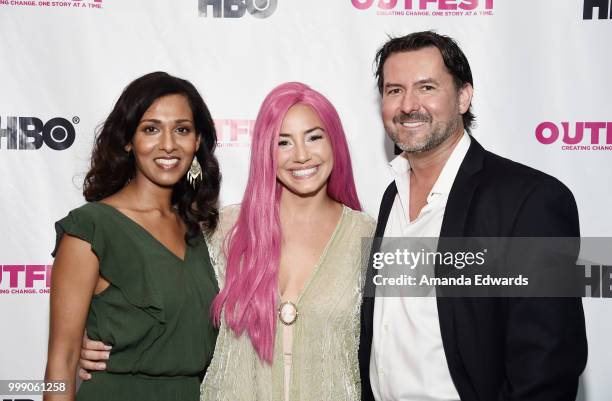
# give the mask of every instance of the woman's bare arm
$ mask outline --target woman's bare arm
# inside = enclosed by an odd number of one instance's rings
[[[45,380],[61,380],[66,381],[68,390],[66,394],[45,394],[43,401],[73,401],[75,396],[76,371],[86,319],[93,293],[99,278],[99,263],[88,242],[65,234],[61,240],[52,270],[51,293],[50,328],[47,363],[45,376]]]

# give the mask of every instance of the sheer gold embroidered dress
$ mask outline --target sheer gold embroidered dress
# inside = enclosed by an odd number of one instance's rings
[[[201,401],[351,401],[360,399],[360,384],[357,353],[359,341],[360,320],[359,316],[362,286],[361,237],[370,237],[373,233],[375,221],[364,213],[344,207],[340,220],[320,259],[297,302],[299,317],[292,327],[291,363],[288,397],[285,399],[285,365],[283,351],[283,324],[277,320],[273,362],[272,366],[262,363],[252,346],[249,337],[245,334],[237,339],[222,321],[213,358],[201,387]],[[223,239],[236,220],[240,205],[233,205],[222,209],[219,228],[209,243],[210,253],[221,288],[224,283],[225,259],[221,249]]]

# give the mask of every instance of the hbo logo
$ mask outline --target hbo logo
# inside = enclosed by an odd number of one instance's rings
[[[39,149],[44,143],[50,148],[56,150],[64,150],[70,147],[74,143],[75,137],[75,129],[71,122],[61,117],[52,118],[45,125],[39,118],[31,117],[5,117],[5,122],[6,128],[1,128],[4,124],[0,116],[0,148],[2,150],[3,138],[6,138],[6,149],[32,150]]]
[[[207,18],[209,7],[212,7],[212,14],[214,18],[240,18],[244,16],[246,11],[253,16],[257,18],[266,18],[273,14],[277,7],[278,0],[199,0],[198,3],[199,15]]]

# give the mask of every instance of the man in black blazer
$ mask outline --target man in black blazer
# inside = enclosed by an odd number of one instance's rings
[[[579,237],[578,212],[572,193],[560,182],[551,176],[488,152],[469,134],[474,117],[470,110],[473,82],[469,64],[463,52],[451,38],[428,31],[391,39],[379,50],[376,57],[378,84],[382,99],[382,116],[386,131],[401,150],[407,165],[385,191],[380,208],[376,237],[397,236],[398,232],[415,233],[435,231],[438,237]],[[430,316],[412,316],[419,313],[408,308],[412,302],[428,302],[412,298],[400,299],[404,306],[393,310],[386,300],[365,296],[361,310],[360,369],[364,400],[433,400],[494,401],[509,400],[556,401],[575,400],[579,377],[586,364],[587,347],[581,299],[573,298],[430,298]],[[449,191],[440,190],[442,202],[434,203],[435,188],[441,187],[446,179]],[[431,319],[433,329],[420,331],[418,325],[425,318]],[[374,271],[370,268],[366,279],[369,284]],[[433,350],[428,354],[419,353],[422,348]],[[386,312],[389,324],[382,324]],[[427,223],[421,227],[412,228],[423,221]],[[373,253],[381,245],[375,243]],[[404,218],[402,225],[395,221]]]

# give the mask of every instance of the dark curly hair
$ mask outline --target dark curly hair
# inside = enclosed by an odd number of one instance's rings
[[[464,84],[468,83],[473,86],[473,79],[471,69],[467,58],[455,40],[447,36],[439,34],[433,31],[424,31],[422,32],[416,32],[400,37],[390,37],[388,41],[378,50],[375,57],[377,85],[380,93],[382,94],[384,83],[384,77],[383,70],[384,64],[388,57],[395,53],[419,50],[428,47],[435,47],[440,51],[444,63],[448,71],[452,75],[456,90],[462,88]],[[475,116],[472,111],[471,103],[467,111],[462,116],[465,130],[470,133],[475,121]]]
[[[219,222],[217,205],[221,179],[218,162],[213,154],[217,140],[215,127],[210,113],[200,94],[190,82],[170,75],[164,72],[153,72],[136,79],[125,88],[108,117],[98,130],[91,158],[90,168],[84,180],[83,193],[86,200],[92,202],[101,200],[121,190],[135,174],[136,169],[133,154],[125,151],[125,146],[131,142],[142,116],[155,100],[166,95],[177,94],[184,95],[187,99],[192,111],[196,132],[201,138],[200,145],[195,155],[202,168],[202,179],[197,182],[195,189],[183,178],[173,186],[172,203],[187,226],[186,241],[190,241],[201,235],[201,230],[210,235]]]

